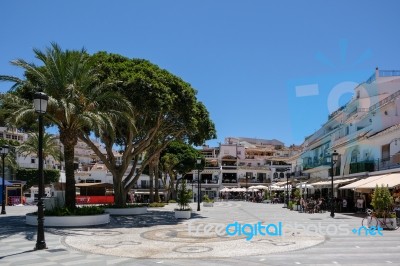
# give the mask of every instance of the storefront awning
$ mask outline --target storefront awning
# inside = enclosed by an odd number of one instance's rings
[[[330,188],[332,184],[332,181],[328,180],[330,181],[322,181],[310,184],[316,188]],[[335,180],[334,179],[333,184],[336,189],[339,185],[351,182],[357,179],[355,178],[352,178],[348,179]]]
[[[341,189],[353,189],[353,190],[363,185],[365,185],[371,182],[373,182],[382,178],[387,175],[379,175],[375,176],[371,176],[367,178],[362,179],[355,182],[349,184],[340,188]]]
[[[389,188],[392,188],[400,185],[400,173],[394,173],[392,174],[384,175],[380,178],[365,184],[359,186],[355,189],[375,189],[376,185],[377,186],[381,187],[382,185]]]

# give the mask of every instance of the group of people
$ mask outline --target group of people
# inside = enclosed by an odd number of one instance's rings
[[[310,199],[306,199],[302,198],[300,200],[300,204],[302,211],[302,212],[313,213],[318,213],[322,211],[326,210],[326,204],[324,198],[315,199],[314,200],[312,196]]]
[[[316,213],[324,211],[331,210],[332,202],[328,199],[322,198],[315,199],[312,197],[308,199],[301,198],[300,203],[303,212],[314,213]],[[333,202],[335,210],[335,211],[340,212],[349,212],[353,211],[353,203],[351,199],[343,198],[342,199],[338,198],[334,198]],[[364,208],[364,204],[361,202],[357,201],[356,205],[354,206],[357,210],[361,210]]]

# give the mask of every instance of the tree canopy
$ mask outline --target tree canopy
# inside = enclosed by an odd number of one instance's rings
[[[113,175],[114,179],[114,187],[116,194],[124,195],[131,188],[147,165],[173,140],[182,140],[189,144],[200,145],[206,140],[216,138],[215,124],[210,120],[208,111],[202,103],[197,100],[195,90],[186,82],[165,70],[143,59],[130,59],[119,55],[100,52],[90,57],[98,77],[98,81],[105,84],[113,84],[109,87],[124,95],[132,105],[133,115],[132,120],[121,119],[117,120],[117,125],[113,134],[105,130],[99,136],[105,144],[107,152],[107,157],[90,142],[90,136],[86,134],[80,137],[91,146],[96,153],[104,162]],[[136,158],[143,152],[147,153],[146,159],[141,163],[141,169],[135,173],[136,165],[133,165],[127,177],[123,176],[132,160],[137,164]],[[122,163],[117,164],[111,147],[116,144],[122,146]],[[122,184],[119,188],[115,187],[118,183]]]

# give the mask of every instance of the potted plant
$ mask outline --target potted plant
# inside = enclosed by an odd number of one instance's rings
[[[264,193],[264,199],[263,203],[271,203],[271,198],[269,194],[268,193]]]
[[[397,229],[396,216],[392,210],[393,202],[393,198],[390,193],[389,189],[383,185],[380,186],[376,185],[372,198],[371,204],[374,209],[374,215],[380,223],[385,225],[385,229]]]
[[[299,188],[297,188],[296,190],[295,188],[294,194],[293,192],[295,198],[294,201],[293,205],[293,209],[296,211],[300,211],[301,209],[300,200],[301,196],[300,195],[301,193]]]
[[[178,208],[174,210],[175,212],[175,218],[180,219],[189,219],[191,216],[191,207],[190,209],[189,203],[192,197],[192,193],[190,189],[189,191],[186,186],[186,181],[183,179],[178,189],[177,194],[177,198]]]
[[[288,209],[293,210],[293,205],[294,207],[293,202],[294,201],[289,201],[288,204]]]
[[[203,197],[203,206],[206,207],[213,207],[214,200],[210,199],[206,193]]]

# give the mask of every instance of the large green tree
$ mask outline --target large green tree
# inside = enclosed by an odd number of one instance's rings
[[[186,82],[146,60],[138,59],[131,59],[118,55],[101,52],[92,56],[93,64],[96,68],[101,82],[109,84],[115,84],[114,89],[124,95],[131,102],[133,109],[133,120],[119,119],[114,131],[104,130],[99,136],[107,149],[105,155],[92,143],[88,134],[82,134],[81,138],[89,145],[105,164],[113,176],[116,205],[125,205],[126,195],[137,181],[144,168],[151,162],[155,160],[162,150],[173,140],[179,139],[191,144],[200,145],[206,140],[216,138],[215,127],[209,117],[209,113],[203,104],[197,100],[195,90]],[[118,161],[112,149],[115,144],[121,147],[122,160]],[[145,151],[147,155],[137,170],[138,158]]]
[[[49,97],[48,109],[44,120],[49,124],[57,126],[60,134],[60,140],[64,147],[64,152],[66,179],[66,207],[75,208],[75,201],[74,150],[78,137],[83,130],[87,135],[93,130],[98,134],[104,128],[112,128],[113,120],[122,113],[116,109],[120,108],[129,111],[130,103],[114,90],[98,82],[97,76],[92,64],[88,61],[89,57],[84,49],[78,50],[62,50],[57,44],[53,43],[43,51],[34,48],[34,55],[41,65],[29,63],[22,59],[11,61],[13,65],[20,67],[25,71],[25,79],[20,79],[16,77],[0,76],[0,80],[13,81],[15,93],[8,93],[5,97],[4,106],[12,110],[12,115],[7,122],[17,125],[22,125],[22,121],[35,117],[32,101],[33,94],[38,91],[45,92]]]

